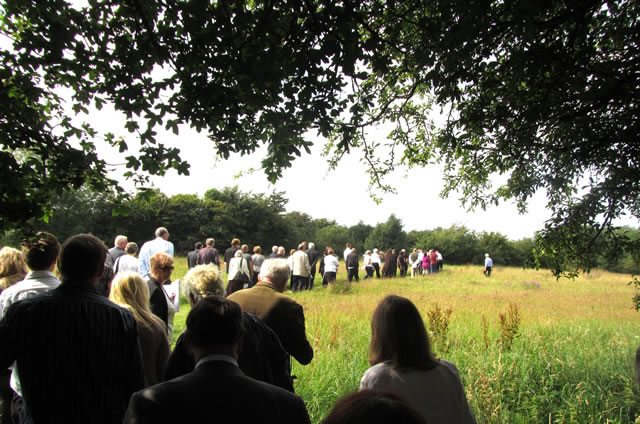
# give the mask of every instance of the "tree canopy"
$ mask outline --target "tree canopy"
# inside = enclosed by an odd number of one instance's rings
[[[637,248],[638,242],[614,230],[612,220],[626,213],[640,218],[640,103],[640,5],[635,1],[491,1],[487,0],[393,1],[370,0],[335,2],[327,0],[241,1],[89,1],[86,7],[73,6],[65,1],[3,0],[0,30],[11,45],[1,49],[0,122],[0,174],[1,226],[5,228],[45,215],[53,198],[65,190],[86,184],[100,191],[113,186],[106,163],[95,154],[95,139],[101,136],[125,153],[133,142],[140,144],[140,154],[126,156],[129,177],[164,173],[169,167],[186,174],[189,168],[175,148],[166,147],[155,138],[159,127],[177,132],[182,123],[206,133],[221,156],[251,153],[264,144],[268,152],[262,163],[266,176],[274,182],[296,157],[310,150],[309,129],[327,138],[326,152],[334,165],[345,154],[360,154],[377,186],[388,189],[384,177],[397,166],[424,166],[439,162],[445,167],[445,195],[458,192],[465,206],[480,207],[514,199],[523,211],[534,192],[544,189],[553,215],[538,237],[538,251],[553,257],[555,270],[590,267],[596,246],[614,253]],[[132,139],[99,134],[75,115],[108,103],[124,114]],[[392,126],[386,140],[370,138],[370,127],[380,124]],[[430,112],[439,108],[444,112],[444,123],[433,124]],[[506,183],[493,187],[491,183],[495,175],[506,175]],[[610,245],[595,243],[604,232]]]

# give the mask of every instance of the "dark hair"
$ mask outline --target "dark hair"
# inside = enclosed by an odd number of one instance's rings
[[[201,249],[203,246],[204,245],[200,242],[196,242],[194,246],[195,246],[195,249]]]
[[[373,424],[384,424],[388,423],[409,424],[426,424],[425,419],[412,407],[405,401],[393,393],[370,390],[361,390],[349,394],[341,398],[334,406],[327,417],[322,422],[322,424],[358,424],[362,423]]]
[[[192,308],[187,317],[186,322],[187,332],[193,345],[200,348],[206,348],[224,345],[230,345],[240,340],[244,333],[244,328],[241,309],[238,304],[223,297],[215,296],[207,296],[202,299]]]
[[[101,275],[108,249],[104,242],[91,234],[79,234],[68,238],[62,246],[58,261],[58,269],[64,280],[87,280]]]
[[[60,245],[57,239],[52,234],[45,232],[38,232],[35,236],[26,240],[21,244],[26,263],[31,270],[36,271],[43,271],[49,269],[53,262],[55,262],[60,252]]]
[[[372,336],[370,345],[369,362],[373,365],[383,362],[388,362],[396,369],[405,369],[428,370],[436,366],[439,362],[432,353],[430,343],[421,315],[415,306],[409,299],[394,295],[388,295],[380,302],[374,311],[371,324]]]

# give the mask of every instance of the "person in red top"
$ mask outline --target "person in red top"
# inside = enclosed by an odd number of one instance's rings
[[[430,264],[430,273],[432,274],[438,272],[437,261],[437,253],[432,249],[429,254]]]

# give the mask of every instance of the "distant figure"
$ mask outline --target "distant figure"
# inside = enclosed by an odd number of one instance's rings
[[[211,238],[208,238],[205,243],[205,247],[201,249],[198,255],[197,262],[198,265],[204,264],[208,264],[212,263],[219,267],[220,266],[219,259],[219,255],[217,249],[215,249],[215,239]]]
[[[227,272],[228,280],[226,291],[227,297],[236,291],[248,288],[251,280],[249,267],[247,262],[243,256],[242,250],[238,249],[229,263]]]
[[[127,236],[123,235],[117,235],[114,241],[114,246],[110,249],[107,257],[106,262],[109,266],[113,266],[117,258],[126,254],[126,251],[125,251],[128,240]]]
[[[245,329],[241,351],[238,358],[238,364],[241,370],[248,376],[283,388],[293,393],[293,383],[290,372],[290,357],[282,345],[277,335],[264,322],[254,315],[243,311],[243,322]],[[182,280],[184,296],[188,299],[191,308],[208,296],[224,296],[225,291],[219,268],[212,264],[198,266],[187,273]],[[183,332],[176,341],[176,345],[167,362],[164,380],[172,379],[193,371],[196,364],[195,360],[187,350],[185,342],[185,333]]]
[[[292,277],[291,290],[294,292],[307,289],[309,280],[310,266],[308,255],[304,251],[304,244],[301,243],[298,248],[291,257],[292,267]]]
[[[265,260],[262,266],[258,284],[250,289],[238,291],[229,296],[229,300],[236,302],[246,311],[255,315],[266,323],[278,336],[285,350],[303,365],[310,363],[313,358],[313,350],[306,336],[305,320],[302,306],[294,300],[283,293],[286,286],[290,271],[286,260],[282,259]]]
[[[385,253],[384,264],[382,272],[383,277],[388,278],[392,278],[396,277],[397,269],[397,254],[395,249],[390,249]]]
[[[372,317],[369,362],[372,366],[365,372],[360,384],[360,388],[392,392],[405,400],[423,416],[427,423],[436,424],[475,424],[475,419],[467,400],[457,369],[451,362],[436,358],[432,352],[430,342],[421,316],[414,304],[408,299],[390,294],[384,298],[376,308]]]
[[[234,238],[231,242],[231,246],[225,250],[224,257],[225,265],[225,269],[228,275],[229,271],[229,265],[236,252],[236,251],[240,249],[240,240],[236,238]]]
[[[443,257],[441,253],[437,250],[436,249],[437,261],[437,268],[438,272],[442,271],[443,269]]]
[[[371,255],[371,259],[372,265],[376,273],[376,278],[380,278],[381,276],[380,271],[382,262],[377,248],[374,248],[372,253]]]
[[[486,253],[485,256],[485,268],[483,272],[486,277],[490,277],[492,270],[493,266],[493,262],[491,257],[490,257],[489,253]]]
[[[140,260],[135,256],[138,251],[138,245],[134,242],[128,242],[125,249],[126,255],[119,256],[113,265],[113,269],[115,273],[122,272],[139,272]]]
[[[361,390],[346,395],[337,401],[327,417],[320,424],[386,424],[390,423],[397,424],[427,424],[423,417],[403,399],[393,393],[370,390]]]
[[[397,263],[400,275],[400,277],[405,277],[407,273],[408,267],[408,257],[407,257],[405,249],[401,249],[401,250],[398,256]]]
[[[221,297],[209,296],[199,301],[189,313],[186,321],[185,344],[192,353],[197,364],[192,372],[133,394],[123,423],[196,423],[223,422],[254,423],[266,422],[283,424],[294,423],[310,423],[304,402],[296,395],[278,387],[250,378],[243,373],[238,366],[237,360],[242,347],[244,328],[241,310],[238,304]]]
[[[337,272],[339,265],[339,259],[335,256],[334,251],[331,247],[327,248],[327,253],[324,258],[324,266],[323,283],[323,287],[327,287],[329,283],[330,284],[336,281]]]
[[[437,259],[437,255],[436,251],[432,249],[430,252],[429,258],[430,262],[430,274],[434,274],[438,272]]]
[[[9,247],[3,247],[0,251],[0,294],[6,289],[18,282],[24,279],[28,272],[23,253],[15,248]]]
[[[107,253],[106,245],[91,234],[80,234],[69,238],[61,248],[58,266],[63,281],[58,287],[43,294],[19,301],[10,306],[0,322],[0,368],[7,368],[15,361],[18,368],[24,401],[20,422],[45,423],[49,422],[70,423],[121,423],[129,400],[133,392],[142,388],[144,383],[144,373],[140,353],[136,323],[132,314],[103,297],[94,286],[102,274]]]
[[[359,282],[359,277],[358,273],[359,267],[359,256],[356,248],[353,248],[347,256],[345,263],[347,270],[347,278],[350,283],[354,278],[356,282]]]
[[[343,257],[346,263],[347,256],[351,253],[352,250],[351,245],[350,243],[346,243],[346,247],[343,253]]]
[[[270,260],[271,259],[279,257],[278,256],[278,247],[279,246],[276,245],[272,246],[272,251],[269,255]]]
[[[310,247],[304,252],[307,253],[309,259],[310,269],[309,278],[308,289],[312,291],[313,287],[316,271],[316,266],[319,259],[321,255],[315,248],[315,244],[313,242],[309,242],[308,246]]]
[[[285,257],[286,251],[284,247],[279,245],[276,258],[283,258]]]
[[[164,227],[160,227],[156,229],[155,234],[156,238],[153,240],[145,242],[140,250],[139,257],[140,262],[139,273],[145,280],[149,277],[150,269],[150,258],[156,253],[162,252],[172,257],[174,256],[174,248],[173,243],[169,242],[169,231]]]
[[[409,257],[409,261],[408,261],[411,273],[411,278],[414,278],[415,276],[420,274],[419,269],[420,266],[421,268],[421,264],[418,259],[419,255],[418,249],[416,248],[415,247]]]
[[[113,302],[125,308],[133,314],[137,326],[147,385],[153,385],[160,381],[163,374],[165,365],[170,351],[164,322],[151,312],[149,305],[149,293],[147,284],[137,272],[121,272],[113,281],[109,298]]]
[[[259,246],[255,246],[253,249],[253,254],[251,258],[253,265],[253,272],[250,287],[253,287],[258,281],[258,275],[261,269],[262,264],[265,260],[265,258],[262,254],[262,248]]]
[[[363,256],[363,266],[365,270],[366,274],[364,278],[363,279],[365,280],[373,277],[374,268],[373,268],[371,256],[372,253],[371,250],[367,250]]]
[[[150,275],[147,283],[149,291],[150,310],[164,322],[166,329],[168,340],[172,340],[173,336],[173,322],[175,313],[174,298],[167,293],[164,286],[171,283],[171,276],[174,269],[172,257],[165,253],[161,252],[154,254],[151,258],[151,266]]]
[[[190,269],[194,267],[198,264],[198,258],[200,251],[203,247],[203,244],[200,242],[196,242],[194,245],[194,250],[189,252],[188,251],[187,258],[188,269]]]
[[[249,248],[248,245],[244,244],[241,246],[242,254],[243,252],[243,257],[247,263],[250,274],[250,279],[249,286],[251,286],[251,280],[254,273],[252,256],[249,252]]]

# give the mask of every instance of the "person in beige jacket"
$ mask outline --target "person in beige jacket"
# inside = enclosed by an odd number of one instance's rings
[[[304,251],[305,246],[302,242],[298,247],[298,249],[292,256],[292,275],[291,290],[295,292],[301,290],[305,290],[309,288],[309,284],[310,264],[308,256]]]

